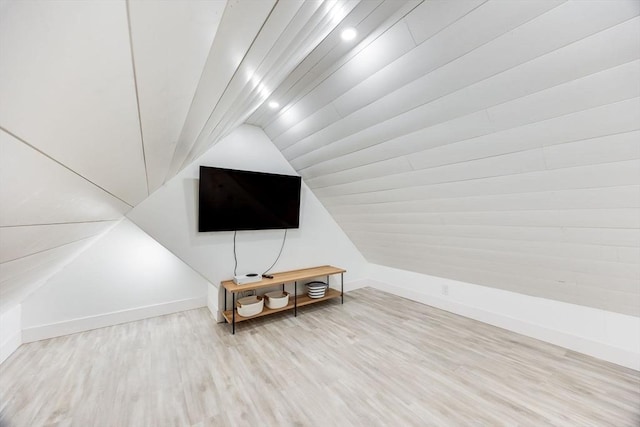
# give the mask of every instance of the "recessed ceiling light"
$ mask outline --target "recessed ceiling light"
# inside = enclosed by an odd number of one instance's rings
[[[270,101],[268,105],[271,109],[276,109],[281,105],[278,102],[274,101]]]
[[[341,38],[345,41],[349,41],[354,39],[356,37],[357,33],[357,32],[354,28],[350,27],[345,29],[344,29],[341,34]]]

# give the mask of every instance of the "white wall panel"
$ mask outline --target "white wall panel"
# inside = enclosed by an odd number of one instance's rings
[[[586,165],[620,161],[640,158],[640,131],[633,131],[580,141],[545,147],[544,152],[545,162],[548,169],[552,169],[565,168]]]
[[[226,4],[226,0],[173,2],[169,1],[137,0],[128,2],[131,36],[135,68],[146,163],[150,191],[157,189],[163,182],[178,139]]]
[[[406,25],[401,21],[368,45],[341,67],[315,87],[299,102],[287,107],[296,111],[295,115],[299,118],[305,118],[322,107],[328,104],[346,91],[415,47],[413,40]],[[266,127],[265,131],[281,149],[296,140],[289,133],[281,135],[283,130],[290,130],[285,121],[276,120]],[[323,124],[328,125],[332,121],[328,121]]]
[[[640,220],[635,209],[583,209],[561,210],[529,210],[507,211],[471,212],[448,212],[444,213],[424,212],[408,212],[378,213],[364,205],[361,213],[346,214],[334,213],[333,216],[346,226],[351,223],[362,224],[367,223],[382,224],[420,224],[467,225],[520,226],[535,226],[548,227],[552,226],[567,227],[610,228],[640,228]]]
[[[596,229],[584,228],[543,227],[465,225],[441,225],[419,224],[388,224],[343,224],[346,232],[359,231],[375,231],[382,230],[386,233],[393,234],[407,234],[448,235],[462,237],[493,238],[509,240],[544,241],[549,241],[588,244],[606,246],[621,246],[640,247],[640,230],[634,229],[612,229],[600,228]]]
[[[640,94],[640,84],[638,80],[639,60],[619,66],[528,95],[519,91],[522,97],[506,103],[514,96],[503,87],[512,83],[510,76],[503,74],[386,120],[387,107],[383,101],[367,107],[356,116],[345,119],[283,151],[294,167],[302,169],[330,157],[331,145],[337,145],[343,154],[360,150],[369,146],[468,114],[487,107],[490,119],[497,130],[506,129],[552,118],[558,116],[635,97]],[[319,156],[314,151],[322,151]]]
[[[496,130],[525,125],[536,121],[534,112],[538,113],[537,120],[544,120],[554,117],[552,110],[559,116],[590,108],[631,98],[638,95],[638,84],[633,73],[637,73],[637,62],[633,62],[607,72],[599,73],[580,80],[556,87],[488,109],[490,119]],[[457,117],[465,108],[448,97],[426,105],[390,120],[368,128],[351,136],[311,151],[290,161],[295,167],[304,168],[317,162],[326,160],[331,157],[336,149],[342,154],[358,151],[375,144]],[[468,89],[457,95],[459,102],[464,102],[464,94],[469,95]],[[547,107],[544,113],[540,112],[540,107]],[[571,101],[574,95],[579,95],[575,101]],[[450,106],[453,111],[447,111]]]
[[[488,113],[495,124],[500,128],[507,128],[523,124],[547,119],[564,114],[639,96],[640,92],[640,83],[637,78],[640,71],[640,61],[636,60],[623,65],[582,78],[558,87],[551,88],[519,99],[508,105],[501,105],[488,109]]]
[[[415,153],[411,157],[412,161],[420,164],[424,167],[433,167],[451,163],[456,163],[523,150],[566,143],[588,138],[606,137],[611,134],[639,129],[640,123],[637,118],[640,113],[640,99],[635,98],[631,100],[624,101],[566,115],[466,140],[448,144]],[[610,155],[613,161],[627,159],[625,154],[614,154],[618,151],[612,151]],[[545,161],[549,152],[545,149]],[[613,136],[613,138],[626,138]],[[579,161],[574,166],[580,165]]]
[[[100,234],[115,224],[115,221],[102,221],[100,222],[66,224],[52,224],[17,227],[0,227],[0,263],[3,263],[67,244]]]
[[[574,2],[569,2],[515,29],[507,35],[494,40],[420,78],[394,93],[391,99],[395,99],[406,108],[411,106],[406,103],[412,99],[429,99],[429,91],[440,90],[445,93],[485,80],[484,85],[491,84],[493,75],[503,82],[488,90],[488,96],[504,96],[501,91],[507,91],[511,97],[517,97],[522,92],[526,93],[553,85],[553,81],[563,81],[627,62],[638,57],[638,44],[637,38],[638,18],[627,20],[617,25],[613,25],[638,13],[631,10],[618,17],[614,14],[589,14],[574,25],[561,27],[557,24],[577,12],[578,5]],[[534,37],[533,34],[546,33],[559,27],[563,29],[557,35],[545,37]],[[594,2],[602,10],[608,5]],[[608,28],[598,33],[591,33],[604,28]],[[523,50],[525,43],[528,48]]]
[[[276,76],[280,68],[293,68],[298,61],[292,61],[292,56],[296,56],[300,41],[295,37],[306,38],[300,33],[309,29],[305,27],[309,18],[318,8],[318,2],[295,2],[276,2],[266,19],[258,29],[259,30],[230,81],[217,101],[215,106],[201,130],[189,154],[183,161],[182,167],[192,161],[210,146],[210,142],[225,134],[225,127],[231,124],[235,127],[238,121],[243,122],[257,105],[261,104],[277,83]]]
[[[70,243],[44,251],[0,264],[0,282],[4,282],[18,277],[28,271],[37,269],[44,265],[55,264],[52,262],[65,257],[74,253],[74,248],[79,248],[91,242],[93,239],[90,238],[79,241]],[[63,268],[59,264],[56,268]]]
[[[0,108],[1,126],[132,205],[144,199],[148,195],[146,183],[127,23],[125,1],[35,1],[13,1],[6,4],[0,17]]]
[[[527,9],[536,11],[531,20],[526,23],[514,18],[513,23],[522,24],[503,36],[490,41],[474,50],[450,63],[441,63],[438,69],[425,75],[421,80],[438,78],[437,73],[445,74],[442,78],[450,78],[459,85],[465,83],[469,84],[556,49],[594,33],[638,15],[638,7],[630,2],[613,4],[605,1],[595,1],[583,6],[577,2],[568,2],[561,5],[557,2],[528,1],[530,2],[512,2],[511,6],[515,8],[511,13],[527,13]],[[476,36],[481,39],[483,31],[492,31],[502,25],[511,25],[512,16],[502,21],[506,10],[504,2],[489,2],[478,8],[442,33],[452,32],[452,37],[464,37]],[[436,55],[427,55],[433,57],[456,48],[447,40],[438,40],[439,46],[447,46],[447,50],[435,50]],[[490,12],[494,7],[499,11],[483,18],[481,23],[475,21],[475,15]],[[559,6],[534,18],[540,12],[540,8],[548,9],[555,6]],[[410,91],[407,87],[398,90],[394,96],[400,95],[403,90]],[[397,101],[409,108],[408,102],[401,99]],[[481,32],[467,30],[482,26]],[[546,69],[544,75],[556,68]],[[573,20],[576,15],[581,16],[580,20]],[[541,33],[545,33],[547,37],[537,37]],[[571,19],[571,25],[564,24]],[[470,43],[478,43],[473,38]],[[337,109],[341,110],[337,99]],[[527,83],[522,78],[520,83]],[[415,67],[407,67],[410,71]]]
[[[634,229],[619,229],[597,228],[563,228],[563,240],[572,242],[590,244],[619,246],[640,247],[640,230]]]
[[[535,256],[546,256],[565,259],[568,265],[573,259],[578,263],[582,260],[629,264],[635,264],[640,254],[640,249],[631,247],[600,246],[561,242],[503,240],[492,238],[487,239],[464,237],[407,234],[400,236],[378,231],[371,232],[365,231],[352,231],[347,234],[359,245],[365,245],[373,247],[385,247],[391,244],[396,244],[400,242],[408,248],[428,252],[428,246],[483,250],[511,253],[521,253]]]
[[[307,117],[301,118],[297,110],[292,108],[283,113],[283,121],[287,122],[287,126],[290,126],[285,133],[274,139],[274,144],[281,150],[287,147],[293,142],[290,141],[296,141],[310,135],[332,123],[340,119],[339,115],[333,104],[328,104],[311,114]],[[291,127],[292,121],[296,123]]]
[[[359,2],[359,0],[343,0],[339,1],[324,2],[324,4],[316,3],[320,7],[307,24],[308,29],[324,27],[331,29],[327,32],[323,31],[321,36],[322,40],[314,47],[273,91],[270,96],[283,106],[282,110],[274,110],[264,103],[257,107],[248,119],[246,123],[266,127],[282,113],[288,110],[287,105],[291,105],[301,98],[329,73],[339,68],[347,52],[353,52],[351,44],[347,46],[341,43],[338,34],[333,31],[338,23],[344,26],[353,26],[363,24],[363,18],[378,10],[382,0],[376,0],[368,2]],[[299,41],[306,37],[298,36]],[[395,4],[403,4],[402,0]]]
[[[353,168],[336,173],[306,180],[307,184],[312,188],[321,188],[327,186],[356,181],[384,175],[396,174],[413,171],[414,169],[408,159],[404,157],[396,157],[387,160]]]
[[[90,238],[52,249],[12,261],[0,264],[0,312],[22,302],[25,298],[45,283],[47,279],[61,269],[89,246],[95,239]]]
[[[631,99],[593,108],[514,128],[496,132],[485,111],[475,113],[420,130],[410,134],[374,145],[352,153],[342,155],[338,147],[327,147],[335,156],[326,161],[320,161],[299,171],[307,179],[401,155],[412,154],[411,158],[429,167],[469,160],[539,147],[640,129],[640,123],[637,119],[640,115],[640,97]]]
[[[561,3],[562,2],[487,2],[451,24],[447,21],[437,23],[441,28],[431,30],[435,35],[401,58],[334,101],[335,105],[344,117],[389,94],[418,78],[504,34]],[[454,2],[447,2],[446,7],[453,7]]]
[[[512,193],[503,195],[479,196],[452,198],[429,199],[423,200],[417,199],[391,202],[348,204],[341,203],[328,207],[334,214],[367,213],[413,212],[417,213],[434,212],[515,211],[524,210],[558,210],[589,209],[620,208],[640,208],[640,186],[621,186],[592,189],[583,189],[542,192]]]
[[[99,188],[75,173],[21,142],[0,129],[0,226],[7,226],[104,220],[118,219],[131,208],[122,201]]]
[[[458,181],[530,172],[545,169],[542,150],[528,150],[520,152],[471,161],[463,164],[455,164],[443,166],[436,168],[425,169],[368,179],[316,189],[317,193],[321,195],[336,193],[357,193],[438,183]],[[420,169],[420,165],[411,165],[416,169]]]
[[[363,2],[358,0],[347,1],[325,1],[322,7],[328,14],[329,20],[334,24],[339,23],[339,27],[334,28],[300,63],[273,92],[272,96],[285,106],[283,112],[292,110],[289,106],[293,105],[315,87],[348,63],[363,50],[383,36],[388,42],[387,32],[423,0],[376,0]],[[263,103],[250,117],[248,123],[267,127],[275,120],[279,120],[280,116]],[[340,32],[347,27],[354,27],[357,32],[356,38],[348,42],[343,42]],[[389,54],[395,55],[391,52],[383,52],[378,49],[377,55],[382,58]],[[341,16],[345,17],[339,22]],[[363,62],[361,66],[367,67]]]
[[[508,58],[519,58],[503,46],[497,46],[493,52],[481,52],[487,49],[477,49],[474,53],[482,51],[470,58],[465,57],[444,66],[416,80],[355,113],[348,119],[348,123],[360,123],[369,112],[377,107],[385,109],[388,118],[401,114],[446,95],[440,108],[452,111],[470,112],[513,99],[637,59],[640,55],[640,38],[637,29],[640,22],[637,18],[605,31],[508,70],[512,64],[503,64],[497,59]],[[517,39],[513,44],[512,51],[523,52]],[[337,135],[330,133],[332,140],[343,137],[344,133]],[[340,132],[341,126],[335,126],[335,132]],[[376,121],[363,121],[372,126]],[[468,90],[459,90],[473,84]],[[533,57],[523,57],[522,62]],[[296,157],[287,150],[288,156]],[[608,47],[615,44],[614,50]]]
[[[557,258],[546,255],[534,255],[519,253],[511,253],[462,248],[443,247],[423,245],[411,245],[405,246],[400,242],[387,242],[384,248],[369,245],[361,242],[363,246],[370,247],[374,250],[384,250],[399,256],[414,256],[428,264],[434,258],[442,257],[448,259],[463,258],[459,265],[485,267],[484,263],[496,263],[496,271],[515,274],[523,270],[536,277],[567,282],[571,281],[589,286],[597,285],[604,281],[609,281],[609,289],[622,292],[635,293],[640,293],[638,286],[640,279],[640,266],[632,264],[586,260],[576,260],[564,257]]]
[[[436,34],[444,28],[462,17],[477,7],[486,2],[486,0],[463,0],[452,2],[444,0],[434,0],[424,2],[409,15],[406,19],[407,24],[411,31],[414,40],[419,44]]]
[[[226,8],[202,72],[202,76],[199,82],[187,116],[184,123],[173,157],[167,177],[170,178],[177,173],[199,135],[207,120],[244,57],[260,28],[274,5],[274,0],[267,0],[258,2],[234,2],[232,7]]]
[[[452,142],[465,140],[476,136],[492,133],[494,128],[485,111],[481,111],[432,126],[395,138],[379,143],[374,143],[358,150],[345,153],[345,149],[338,144],[329,145],[306,155],[312,165],[300,169],[301,174],[306,178],[311,178],[395,157],[408,154],[414,154],[418,151],[440,146]]]
[[[327,205],[332,205],[346,201],[357,203],[369,203],[424,199],[438,195],[446,198],[470,196],[474,194],[515,194],[515,197],[521,196],[526,200],[530,195],[518,195],[517,192],[530,193],[552,190],[581,189],[631,186],[637,184],[638,170],[640,162],[632,160],[621,162],[554,170],[548,170],[519,174],[517,182],[509,175],[458,182],[397,188],[389,190],[377,190],[359,193],[346,185],[319,189],[315,190]],[[617,203],[615,207],[635,207],[638,194],[635,187],[623,191],[630,196],[626,201],[620,201],[616,190],[600,191],[604,197]],[[583,192],[575,192],[575,199],[581,201]],[[593,200],[593,206],[601,206],[600,200]],[[565,192],[566,197],[571,197],[572,192]],[[569,199],[567,207],[574,201]],[[347,197],[339,198],[339,196],[352,195]]]

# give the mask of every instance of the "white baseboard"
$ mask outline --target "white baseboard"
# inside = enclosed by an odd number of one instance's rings
[[[22,343],[21,324],[21,305],[17,304],[10,309],[0,314],[0,364],[4,362]]]
[[[6,360],[22,343],[21,334],[19,333],[15,333],[8,337],[3,339],[2,343],[0,345],[0,364]]]
[[[26,343],[100,328],[174,313],[207,306],[207,300],[206,296],[181,300],[124,310],[68,320],[54,323],[30,327],[22,330],[22,341]]]
[[[368,286],[370,286],[370,282],[372,282],[368,279],[360,279],[351,281],[344,283],[344,292],[348,292]]]
[[[385,281],[369,280],[368,285],[387,292],[473,319],[566,348],[581,353],[636,370],[640,370],[640,352],[638,343],[640,334],[640,319],[596,309],[550,300],[523,295],[486,287],[372,265],[372,269],[384,276]],[[448,286],[449,296],[439,295],[442,285]],[[400,271],[398,280],[391,280],[389,273],[395,274]],[[487,307],[482,307],[484,301],[477,297],[480,293],[487,302]],[[539,322],[540,317],[545,317],[546,325]],[[422,278],[422,287],[414,283]],[[474,301],[472,305],[465,301]]]

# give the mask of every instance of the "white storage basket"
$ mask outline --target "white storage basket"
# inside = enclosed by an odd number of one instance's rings
[[[266,302],[266,306],[271,309],[277,309],[282,308],[287,306],[289,302],[289,293],[281,291],[273,291],[265,294],[264,297]]]
[[[245,317],[249,317],[254,316],[262,312],[264,307],[264,300],[262,296],[249,296],[237,300],[237,311],[240,316]]]

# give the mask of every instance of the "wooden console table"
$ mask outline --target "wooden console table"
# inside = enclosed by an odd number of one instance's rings
[[[339,297],[342,303],[344,302],[343,296],[344,276],[346,270],[328,265],[322,266],[277,273],[273,273],[273,279],[268,279],[264,278],[258,282],[241,285],[236,284],[233,280],[227,280],[220,283],[225,288],[225,309],[222,314],[226,321],[232,325],[232,333],[235,334],[235,324],[239,322],[287,310],[293,309],[296,317],[298,307],[316,303]],[[278,309],[271,309],[265,306],[262,312],[254,316],[248,317],[241,316],[237,313],[236,304],[236,294],[243,291],[254,290],[271,287],[282,286],[283,292],[285,283],[294,283],[294,294],[290,296],[288,305]],[[341,285],[340,291],[328,287],[326,291],[325,296],[321,298],[311,298],[306,295],[297,295],[297,289],[298,281],[326,276],[327,282],[327,287],[329,284],[329,277],[340,273]],[[232,306],[231,310],[227,310],[227,292],[232,293]]]

